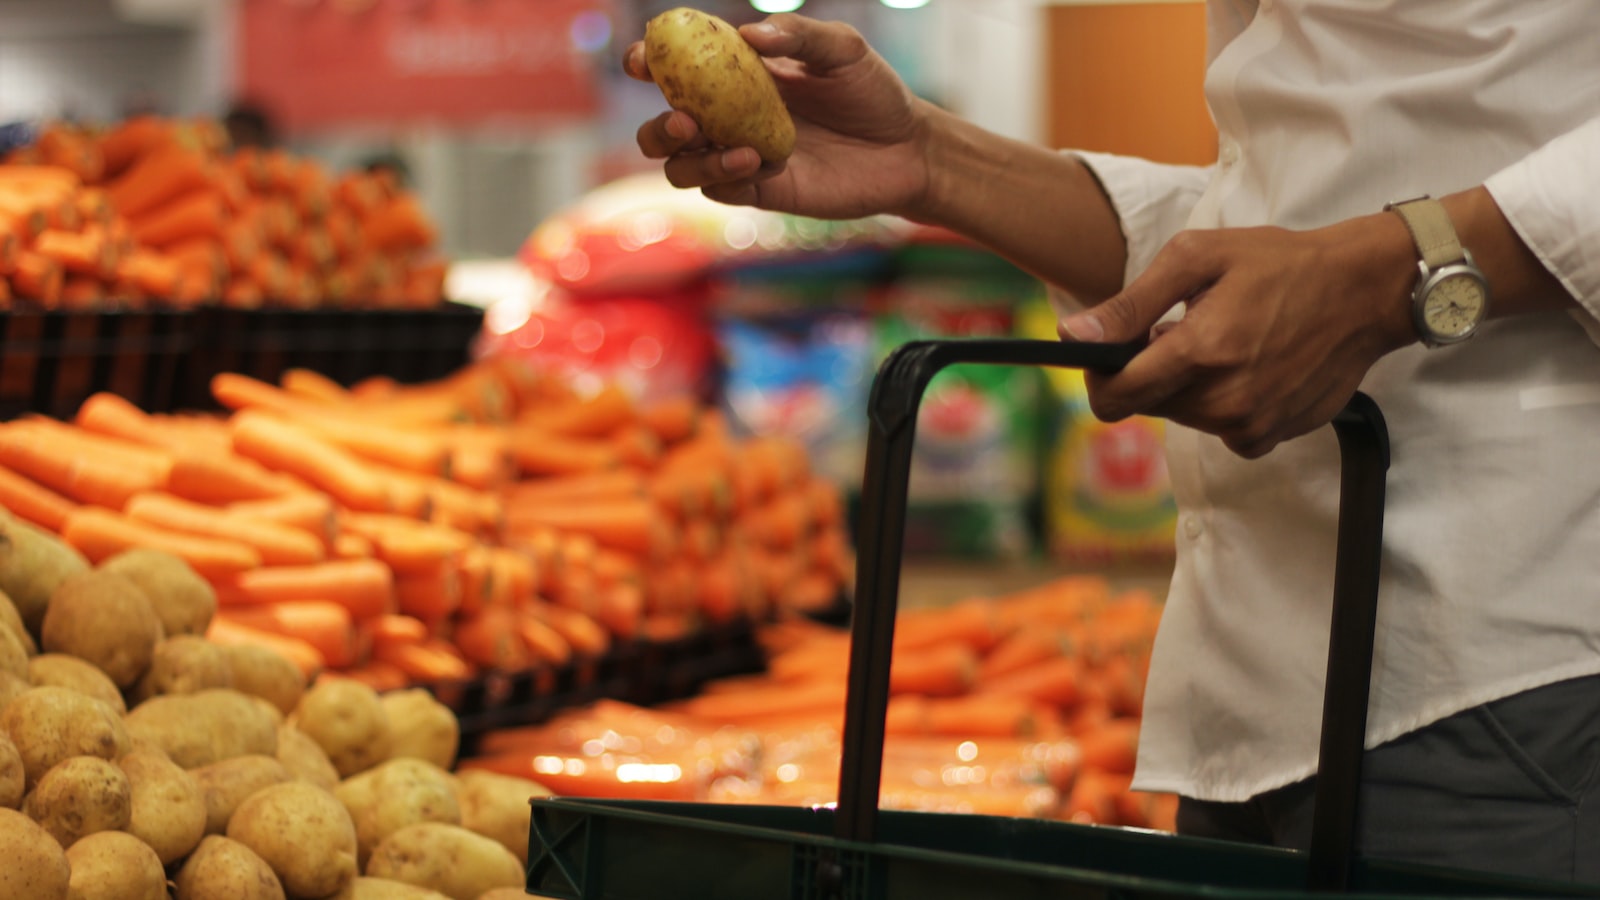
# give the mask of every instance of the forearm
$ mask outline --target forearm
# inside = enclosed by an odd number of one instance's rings
[[[1441,198],[1462,242],[1483,272],[1491,290],[1490,316],[1494,317],[1577,308],[1578,304],[1552,272],[1541,263],[1512,227],[1487,188],[1481,186]]]
[[[927,145],[929,180],[927,195],[905,215],[918,221],[945,227],[970,237],[1047,282],[1062,287],[1084,301],[1095,303],[1122,288],[1128,251],[1116,211],[1090,170],[1076,157],[996,135],[930,106]]]

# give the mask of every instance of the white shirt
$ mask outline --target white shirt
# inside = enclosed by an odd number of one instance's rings
[[[1392,448],[1368,747],[1458,711],[1535,686],[1600,671],[1600,352],[1584,333],[1600,318],[1600,0],[1210,0],[1206,95],[1219,130],[1219,162],[1204,170],[1084,153],[1119,212],[1129,247],[1130,280],[1178,229],[1272,224],[1304,230],[1379,210],[1388,201],[1449,193],[1485,183],[1524,240],[1581,302],[1589,314],[1549,313],[1494,320],[1467,344],[1432,351],[1417,345],[1382,358],[1362,384],[1387,416]],[[1339,452],[1330,428],[1284,444],[1257,462],[1236,457],[1213,437],[1170,426],[1169,465],[1180,511],[1176,569],[1150,672],[1136,787],[1222,801],[1238,801],[1314,774],[1317,753],[1335,545]]]

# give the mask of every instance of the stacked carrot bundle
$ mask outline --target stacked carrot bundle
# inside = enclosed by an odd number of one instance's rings
[[[1078,576],[998,599],[975,599],[947,607],[904,610],[897,621],[881,803],[894,808],[1058,817],[1073,821],[1171,828],[1174,798],[1130,791],[1147,661],[1160,605],[1141,591],[1114,593],[1104,578]],[[711,682],[698,696],[659,709],[642,710],[608,702],[562,714],[547,724],[492,732],[479,740],[479,756],[463,765],[542,779],[560,794],[808,805],[836,799],[848,645],[845,633],[801,619],[786,619],[762,629],[770,657],[766,673]],[[695,765],[706,756],[717,765]]]
[[[335,177],[317,163],[279,150],[227,149],[226,136],[215,122],[183,122],[146,116],[97,132],[57,123],[43,129],[36,143],[12,153],[0,167],[0,298],[45,308],[93,308],[105,303],[186,307],[215,302],[246,309],[265,305],[430,307],[442,298],[444,263],[433,255],[436,231],[418,202],[387,174],[354,172]]]
[[[613,386],[584,397],[509,360],[476,364],[441,382],[406,387],[375,380],[349,390],[305,370],[290,371],[277,386],[232,373],[215,377],[212,391],[229,416],[150,416],[112,394],[94,395],[69,423],[34,417],[0,425],[0,506],[61,535],[93,562],[132,546],[158,547],[180,556],[215,586],[221,606],[212,638],[272,642],[311,669],[331,668],[380,688],[467,678],[484,669],[520,671],[604,653],[613,641],[683,636],[705,622],[768,617],[776,607],[813,606],[837,598],[850,564],[837,493],[810,475],[803,452],[782,440],[732,440],[715,415],[685,397],[642,408]]]

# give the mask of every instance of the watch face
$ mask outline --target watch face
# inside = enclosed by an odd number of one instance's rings
[[[1429,329],[1440,338],[1446,340],[1469,334],[1484,316],[1488,298],[1483,283],[1471,274],[1461,273],[1449,275],[1439,280],[1428,293],[1424,305],[1424,318]]]

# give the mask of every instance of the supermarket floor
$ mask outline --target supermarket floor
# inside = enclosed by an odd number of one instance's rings
[[[994,561],[945,561],[912,559],[903,562],[900,595],[903,606],[939,606],[975,596],[995,596],[1041,584],[1058,577],[1071,574],[1103,574],[1119,589],[1143,589],[1161,599],[1165,598],[1171,573],[1171,566],[1153,563],[1124,565],[1111,568],[1087,568],[1050,560]]]

